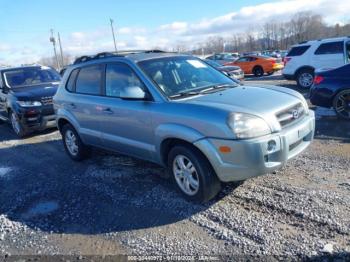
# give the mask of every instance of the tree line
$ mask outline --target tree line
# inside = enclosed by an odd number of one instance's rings
[[[248,30],[244,33],[233,34],[232,36],[226,38],[218,36],[210,37],[205,41],[198,44],[193,53],[198,55],[205,54],[223,52],[248,52],[268,50],[287,50],[293,45],[305,41],[343,36],[350,36],[350,24],[348,23],[344,25],[337,24],[333,25],[327,25],[321,15],[310,12],[302,12],[294,14],[289,21],[283,22],[273,21],[267,22],[259,27],[255,26],[250,26]],[[182,45],[180,48],[183,49]]]

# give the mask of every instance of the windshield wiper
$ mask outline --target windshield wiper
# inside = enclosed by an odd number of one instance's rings
[[[216,84],[218,85],[213,85],[207,88],[203,89],[198,93],[203,94],[209,93],[214,90],[216,91],[217,90],[230,88],[237,87],[236,85],[232,84]]]
[[[176,94],[169,96],[169,98],[177,98],[191,96],[200,94],[200,92],[196,91],[184,91],[180,92]]]
[[[232,84],[215,84],[217,85],[212,85],[205,88],[197,91],[193,90],[183,91],[173,95],[169,96],[169,98],[179,98],[183,97],[192,96],[196,95],[209,93],[214,90],[219,90],[229,88],[237,87],[236,85]]]

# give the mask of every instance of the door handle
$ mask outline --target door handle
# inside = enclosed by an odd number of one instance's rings
[[[104,113],[109,114],[113,114],[113,112],[110,108],[106,108],[101,111]]]
[[[69,106],[71,109],[76,109],[76,105],[74,103],[70,103]]]

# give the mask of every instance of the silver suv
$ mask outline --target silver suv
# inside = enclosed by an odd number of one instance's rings
[[[80,59],[66,70],[60,87],[54,99],[58,127],[63,137],[63,143],[67,153],[74,160],[81,160],[88,155],[89,147],[99,147],[157,163],[168,168],[170,175],[180,190],[188,199],[203,202],[213,198],[221,189],[221,182],[238,181],[271,172],[281,167],[291,158],[297,155],[307,148],[313,138],[315,122],[314,113],[308,109],[308,105],[302,95],[290,89],[271,86],[258,87],[241,85],[227,76],[196,57],[157,51],[144,51],[116,54],[106,53]]]

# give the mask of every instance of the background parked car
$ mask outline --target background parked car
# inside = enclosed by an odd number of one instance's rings
[[[338,116],[344,119],[350,120],[350,64],[332,70],[317,72],[316,73],[313,86],[310,91],[310,100],[312,104],[323,107],[334,108]]]
[[[299,87],[304,88],[309,88],[312,86],[314,77],[315,70],[326,68],[336,68],[350,62],[350,37],[343,37],[341,38],[334,38],[311,41],[304,42],[297,45],[293,46],[284,61],[285,65],[283,72],[284,77],[290,80],[295,79]]]
[[[0,120],[8,121],[10,122],[15,133],[21,138],[31,131],[37,130],[41,130],[46,128],[55,126],[55,116],[53,106],[53,97],[57,90],[58,84],[61,79],[59,74],[52,68],[40,66],[25,66],[27,67],[8,68],[0,70]]]
[[[218,53],[220,54],[215,54],[210,56],[206,58],[208,60],[212,60],[218,62],[220,64],[224,65],[225,63],[232,62],[236,61],[239,57],[239,54],[237,53]]]
[[[266,73],[269,75],[273,74],[276,71],[283,69],[283,65],[280,61],[279,63],[275,58],[264,56],[246,56],[238,59],[237,61],[230,63],[224,64],[227,65],[234,66],[238,66],[243,70],[245,74],[253,74],[257,77],[261,77],[262,76]]]
[[[244,79],[244,73],[242,69],[238,66],[224,66],[212,60],[206,59],[208,60],[203,60],[206,62],[210,65],[214,67],[220,71],[225,72],[232,78],[240,81]]]

